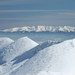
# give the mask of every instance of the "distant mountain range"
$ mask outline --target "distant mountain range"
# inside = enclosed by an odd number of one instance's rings
[[[59,27],[53,26],[25,26],[23,27],[16,27],[8,29],[0,30],[0,32],[19,32],[17,31],[22,32],[47,32],[45,31],[52,32],[75,32],[75,27],[71,26],[57,26]]]

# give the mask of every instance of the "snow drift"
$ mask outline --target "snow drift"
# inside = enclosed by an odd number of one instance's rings
[[[65,41],[64,42],[54,45],[51,46],[44,49],[40,51],[26,62],[26,63],[21,66],[10,74],[11,75],[75,75],[75,39],[71,40]]]
[[[24,38],[21,38],[12,43],[6,47],[3,48],[0,53],[1,62],[2,64],[6,62],[10,62],[12,60],[16,57],[20,55],[26,51],[27,51],[34,47],[38,45],[37,43],[26,37],[22,37]]]

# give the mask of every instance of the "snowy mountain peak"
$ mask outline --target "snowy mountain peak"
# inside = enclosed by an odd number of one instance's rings
[[[22,41],[25,42],[23,41],[30,42],[28,41],[33,42],[34,42],[34,41],[27,37],[22,37],[19,39],[15,41],[19,42]]]
[[[25,39],[30,40],[28,39],[32,40],[30,38],[26,37],[22,37],[19,39],[17,40],[27,40]]]
[[[6,47],[5,47],[0,51],[2,51],[0,57],[1,59],[0,60],[1,64],[3,61],[3,63],[7,61],[8,61],[8,62],[12,60],[16,57],[29,50],[34,47],[38,45],[37,43],[26,37],[22,37],[24,38],[21,38],[12,43]]]

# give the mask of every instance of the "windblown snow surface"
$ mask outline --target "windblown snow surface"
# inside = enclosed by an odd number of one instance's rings
[[[27,37],[22,37],[24,38],[21,38],[13,42],[6,46],[3,47],[5,48],[0,48],[1,52],[0,53],[0,59],[1,57],[0,61],[1,65],[0,66],[0,75],[75,75],[75,39],[69,40],[62,42],[55,42],[55,41],[53,42],[49,41],[39,44],[38,44]]]
[[[71,40],[69,40],[56,45],[51,46],[44,49],[40,51],[25,63],[20,67],[11,73],[10,75],[75,75],[75,39]]]

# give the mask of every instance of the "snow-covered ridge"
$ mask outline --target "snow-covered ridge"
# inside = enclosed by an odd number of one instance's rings
[[[27,51],[34,47],[38,45],[38,44],[27,37],[23,37],[19,39],[5,47],[1,49],[0,56],[0,64],[2,64],[8,61],[14,60],[12,59],[15,58],[17,56],[18,56],[26,51]]]
[[[58,27],[54,26],[25,26],[23,27],[17,27],[8,29],[0,30],[2,32],[16,32],[20,31],[33,32],[31,31],[38,32],[44,32],[42,31],[46,32],[44,31],[53,32],[75,32],[75,27],[71,26],[56,26]]]
[[[43,50],[40,51],[26,62],[21,66],[10,74],[8,75],[75,75],[75,59],[74,61],[75,57],[75,39],[71,39],[73,40],[68,40],[58,44],[53,45],[43,49]]]
[[[0,49],[1,50],[0,53],[0,75],[75,75],[75,59],[74,61],[75,57],[75,39],[68,40],[63,42],[51,41],[49,41],[42,43],[39,44],[35,42],[27,37],[23,37],[19,39],[14,41],[8,38],[0,38],[0,44],[2,44],[1,48]],[[7,42],[11,42],[9,44],[5,46],[5,45]],[[2,42],[3,40],[4,42],[4,43]],[[7,40],[6,42],[4,41]],[[4,61],[6,62],[3,62]]]
[[[55,41],[49,41],[49,40],[45,42],[39,44],[35,42],[27,37],[23,37],[21,38],[17,39],[19,40],[14,40],[12,43],[11,40],[8,38],[0,38],[0,41],[6,41],[3,43],[4,42],[0,42],[0,44],[4,44],[5,45],[1,45],[0,51],[1,49],[0,54],[0,75],[8,75],[13,71],[14,71],[22,65],[36,54],[43,49],[47,47],[55,44],[59,43],[61,42]],[[10,41],[11,43],[10,44],[5,46],[6,43]]]

